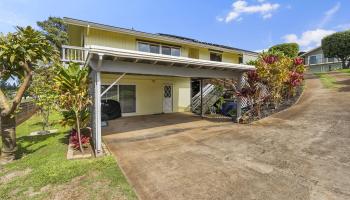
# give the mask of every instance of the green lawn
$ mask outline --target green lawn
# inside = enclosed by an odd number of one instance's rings
[[[346,73],[350,75],[350,69],[340,69],[336,71],[338,71],[344,73]]]
[[[317,75],[320,79],[322,83],[325,88],[336,88],[336,79],[330,75],[326,73],[315,73],[315,75]]]
[[[80,160],[66,160],[67,144],[67,129],[60,126],[57,122],[61,116],[54,114],[50,119],[53,123],[51,129],[58,129],[60,133],[44,136],[29,136],[29,133],[36,130],[40,130],[38,123],[41,119],[36,115],[17,127],[17,141],[18,145],[17,160],[9,164],[0,167],[0,199],[51,199],[55,198],[62,199],[137,199],[132,187],[127,182],[113,157],[109,156],[99,158]]]

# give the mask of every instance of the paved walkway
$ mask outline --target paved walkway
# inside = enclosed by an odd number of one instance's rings
[[[124,171],[141,199],[159,200],[170,199],[262,199],[270,200],[307,199],[321,200],[350,199],[350,76],[331,74],[337,78],[339,87],[332,90],[323,88],[319,80],[315,78],[308,79],[305,92],[298,104],[289,109],[250,125],[238,125],[227,122],[223,123],[218,123],[201,120],[186,120],[179,124],[168,123],[162,126],[150,125],[140,129],[130,129],[122,130],[117,134],[110,134],[103,137],[105,141],[118,160],[120,166]]]

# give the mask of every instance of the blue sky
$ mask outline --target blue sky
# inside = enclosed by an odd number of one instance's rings
[[[184,36],[210,42],[222,44],[255,51],[265,49],[277,43],[290,42],[298,42],[303,50],[310,49],[318,45],[322,37],[333,32],[350,29],[350,0],[344,0],[237,0],[179,0],[175,1],[165,0],[129,0],[125,1],[119,0],[62,0],[58,1],[48,0],[0,0],[0,32],[6,33],[14,30],[14,25],[30,25],[35,26],[36,21],[45,19],[49,16],[69,17],[128,28],[154,33],[166,33]]]

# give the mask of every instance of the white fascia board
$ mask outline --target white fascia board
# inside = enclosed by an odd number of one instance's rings
[[[158,61],[174,63],[186,64],[202,66],[222,68],[234,70],[240,70],[244,71],[255,70],[255,67],[250,65],[219,62],[205,60],[188,58],[186,57],[180,57],[158,54],[151,53],[129,50],[122,49],[100,46],[92,45],[87,47],[89,51],[89,54],[101,54],[120,57],[137,59],[141,59]]]

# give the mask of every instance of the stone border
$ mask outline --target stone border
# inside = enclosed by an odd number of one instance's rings
[[[68,147],[67,154],[67,158],[68,160],[81,159],[91,158],[92,157],[92,153],[90,152],[91,153],[86,153],[82,155],[74,155],[74,149],[72,144],[69,144]]]

